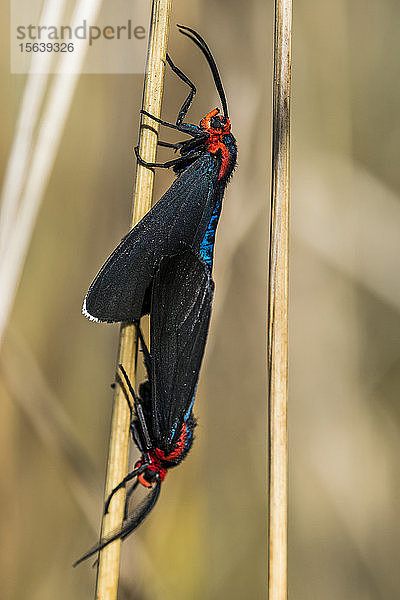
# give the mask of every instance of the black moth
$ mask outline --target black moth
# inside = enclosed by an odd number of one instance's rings
[[[166,126],[188,134],[191,138],[176,144],[158,143],[179,150],[181,156],[166,163],[143,163],[149,167],[172,167],[178,176],[166,193],[133,229],[129,232],[110,256],[97,275],[86,296],[83,307],[83,314],[92,320],[111,322],[125,321],[130,322],[138,321],[143,315],[149,312],[152,285],[155,273],[163,257],[172,256],[189,248],[204,259],[208,266],[212,269],[214,241],[225,188],[236,164],[237,151],[235,139],[231,133],[226,100],[218,70],[207,44],[197,32],[186,27],[178,26],[181,33],[189,37],[203,52],[211,69],[223,108],[223,117],[217,108],[209,112],[201,121],[199,126],[183,122],[196,92],[195,86],[173,63],[167,54],[167,60],[174,72],[190,87],[190,91],[180,110],[175,124],[156,119],[149,114],[143,113]],[[139,161],[143,162],[136,149]]]
[[[192,446],[195,421],[192,411],[198,377],[205,346],[209,324],[213,291],[214,286],[207,266],[203,260],[189,249],[173,257],[163,258],[154,278],[151,306],[150,339],[152,354],[148,351],[138,325],[138,333],[142,348],[148,380],[140,385],[138,396],[134,391],[122,365],[120,369],[133,401],[131,408],[133,438],[142,455],[134,469],[113,491],[106,503],[106,512],[114,493],[133,479],[136,480],[126,496],[125,517],[121,527],[99,543],[78,560],[74,566],[91,556],[115,539],[126,537],[137,528],[154,506],[159,496],[161,485],[169,469],[181,463]],[[128,508],[131,495],[139,483],[149,489],[146,499],[129,515]]]
[[[211,276],[215,233],[222,206],[223,194],[236,163],[236,142],[230,131],[226,99],[215,62],[207,45],[200,35],[190,28],[178,26],[180,31],[200,47],[211,69],[222,104],[223,116],[215,108],[200,121],[200,127],[183,122],[197,89],[167,56],[167,62],[175,73],[191,88],[174,125],[157,119],[161,124],[190,135],[190,139],[174,144],[158,143],[180,151],[180,157],[165,163],[143,163],[149,167],[172,167],[178,176],[167,192],[115,249],[94,280],[85,298],[83,313],[93,320],[113,322],[118,321],[136,322],[142,347],[148,380],[140,386],[138,396],[134,391],[122,365],[120,383],[126,385],[133,399],[132,414],[132,435],[142,455],[134,469],[113,491],[106,503],[106,511],[114,493],[131,480],[135,480],[127,494],[123,526],[101,541],[74,564],[78,564],[117,538],[123,539],[138,527],[156,503],[162,483],[169,468],[178,465],[186,456],[192,445],[195,422],[192,412],[197,383],[208,331],[214,285]],[[139,483],[149,489],[146,499],[130,514],[128,508],[131,495]],[[138,324],[141,316],[150,311],[150,354],[146,347]],[[139,162],[143,162],[136,149]]]

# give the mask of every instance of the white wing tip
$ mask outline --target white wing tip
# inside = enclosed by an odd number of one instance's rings
[[[86,303],[87,297],[85,297],[84,302],[82,308],[82,314],[91,321],[96,322],[100,322],[100,320],[95,317],[88,312],[86,307]]]

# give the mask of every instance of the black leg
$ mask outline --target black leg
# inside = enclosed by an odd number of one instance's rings
[[[195,138],[199,136],[199,135],[203,135],[203,131],[195,125],[186,123],[181,123],[178,125],[167,122],[160,119],[152,115],[146,111],[142,109],[140,112],[160,124],[187,134]]]
[[[156,143],[160,146],[170,148],[177,150],[181,150],[183,154],[184,153],[201,145],[205,143],[205,142],[209,136],[207,133],[205,133],[195,138],[191,139],[184,140],[180,142],[174,143],[165,142],[160,140]]]
[[[170,123],[166,121],[160,119],[152,115],[148,112],[142,109],[141,109],[140,113],[150,118],[160,124],[173,129],[179,129],[179,127],[175,124]]]
[[[125,393],[124,395],[128,405],[128,407],[130,411],[130,419],[132,423],[133,417],[133,407],[131,403],[127,394]],[[118,381],[121,386],[121,384],[122,382],[119,375],[117,374]],[[112,389],[115,389],[116,384],[114,383],[110,385]],[[127,378],[127,375],[125,371],[126,376]],[[133,396],[134,398],[136,397],[134,396]]]
[[[173,143],[166,142],[159,140],[158,139],[157,143],[159,146],[168,148],[172,148],[176,150],[180,149],[181,146],[183,142]]]
[[[143,410],[141,403],[137,402],[136,405],[136,414],[140,423],[145,444],[145,448],[140,448],[141,451],[143,451],[147,452],[152,446],[151,440],[148,431],[147,426],[144,415]]]
[[[134,149],[137,159],[140,164],[149,168],[170,168],[177,165],[187,163],[188,159],[188,156],[183,156],[164,163],[152,163],[145,161],[140,157],[138,147],[137,145]],[[197,158],[201,156],[202,152],[197,153],[193,153],[190,157],[191,160]]]
[[[123,375],[129,390],[131,394],[134,399],[135,409],[136,415],[139,421],[141,427],[142,433],[145,443],[145,447],[139,449],[143,452],[147,452],[151,447],[151,442],[141,403],[135,392],[128,376],[122,364],[119,364],[119,368]],[[133,418],[131,413],[131,423]]]
[[[189,109],[194,97],[196,93],[196,88],[190,80],[173,62],[169,55],[167,53],[166,58],[167,62],[172,70],[184,83],[190,87],[190,91],[182,106],[180,110],[176,121],[176,125],[180,125],[183,121]]]
[[[203,133],[199,135],[195,138],[189,139],[181,143],[181,154],[187,154],[190,150],[194,149],[199,146],[204,145],[209,136],[209,134],[204,132]]]
[[[122,374],[130,392],[135,404],[136,404],[137,398],[136,394],[131,383],[127,374],[124,368],[121,364],[119,364],[119,368]],[[131,419],[131,423],[133,420],[133,407],[130,401],[128,396],[125,394],[126,399],[129,407]],[[119,383],[122,383],[121,379]]]
[[[138,322],[136,325],[138,336],[140,342],[143,355],[144,359],[145,369],[146,367],[147,375],[150,382],[151,380],[151,371],[152,373],[151,364],[151,355],[148,349],[141,330]]]

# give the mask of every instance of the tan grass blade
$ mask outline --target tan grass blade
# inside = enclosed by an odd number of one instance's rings
[[[64,54],[60,60],[59,71],[55,77],[40,127],[30,166],[22,193],[17,218],[12,228],[12,232],[7,241],[7,245],[2,254],[0,264],[0,288],[2,292],[0,296],[0,344],[9,317],[18,285],[42,198],[47,186],[55,160],[60,141],[86,52],[82,52]],[[95,22],[102,0],[81,0],[77,3],[70,27],[75,28],[81,23],[84,17],[91,22]]]
[[[28,75],[16,126],[16,130],[6,170],[1,197],[0,220],[0,258],[3,252],[8,238],[11,234],[19,203],[29,166],[29,162],[32,150],[34,132],[39,116],[46,90],[52,58],[51,53],[33,53],[30,71]],[[66,1],[47,0],[42,8],[41,24],[50,22],[57,26],[61,21]]]
[[[160,117],[167,44],[172,0],[153,0],[152,14],[143,101],[143,109],[155,116]],[[105,491],[106,498],[127,473],[130,429],[130,414],[126,400],[120,386],[116,386],[115,393]],[[100,552],[97,579],[96,599],[101,600],[113,600],[117,599],[121,539],[117,539]],[[136,178],[132,226],[136,224],[151,207],[154,172],[138,164]],[[117,363],[123,364],[133,384],[135,377],[135,351],[137,343],[136,329],[133,325],[123,324],[121,328],[119,353]],[[139,151],[145,161],[154,162],[156,152],[158,124],[144,116],[142,123],[150,126],[141,128]],[[101,537],[105,537],[122,524],[125,496],[124,489],[114,495],[108,514],[103,517]]]
[[[287,396],[288,374],[288,286],[289,198],[290,132],[291,37],[292,0],[276,0],[275,6],[273,113],[272,183],[271,200],[268,326],[269,420],[269,543],[268,596],[269,600],[286,600],[287,596]]]

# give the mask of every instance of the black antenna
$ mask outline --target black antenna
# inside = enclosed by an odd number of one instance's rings
[[[223,109],[223,113],[226,118],[228,118],[228,109],[227,102],[222,83],[217,66],[210,50],[204,39],[194,30],[188,27],[177,25],[180,32],[188,37],[199,47],[205,56],[210,67],[218,93],[220,97]]]
[[[74,563],[72,566],[75,567],[87,559],[101,550],[114,540],[119,539],[123,540],[133,531],[138,527],[153,508],[157,501],[160,493],[161,485],[161,481],[158,480],[151,491],[140,505],[123,522],[121,526],[112,532],[106,537],[101,539],[99,543],[94,546]]]

